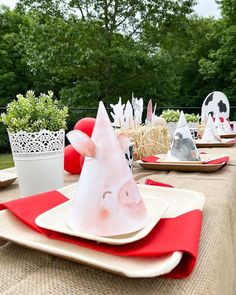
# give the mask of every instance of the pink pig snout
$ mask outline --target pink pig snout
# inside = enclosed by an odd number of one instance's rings
[[[134,207],[138,205],[140,204],[138,203],[142,203],[142,200],[136,184],[134,180],[132,179],[130,179],[123,185],[118,193],[118,200],[124,205],[130,207]]]

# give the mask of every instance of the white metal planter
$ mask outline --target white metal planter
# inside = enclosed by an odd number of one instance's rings
[[[64,147],[65,131],[61,130],[53,132],[46,130],[40,130],[42,131],[29,133],[24,131],[13,133],[9,133],[9,136],[13,157],[15,164],[20,188],[20,192],[23,197],[52,190],[57,189],[63,186],[64,156]]]

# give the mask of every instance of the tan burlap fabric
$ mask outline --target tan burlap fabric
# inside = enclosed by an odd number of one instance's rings
[[[64,294],[68,295],[74,294],[171,294],[220,295],[235,294],[236,270],[236,155],[236,147],[225,149],[212,149],[207,151],[213,153],[229,153],[232,159],[230,164],[218,172],[209,174],[199,173],[162,172],[148,171],[136,167],[134,171],[136,180],[141,183],[148,177],[171,184],[178,188],[184,188],[199,191],[205,194],[207,201],[205,205],[198,261],[193,272],[188,279],[176,280],[158,278],[148,279],[130,279],[98,270],[72,262],[18,246],[9,242],[0,241],[0,294]],[[18,186],[15,184],[0,192],[1,202],[16,198],[18,194]],[[77,177],[66,175],[66,185],[76,181]]]

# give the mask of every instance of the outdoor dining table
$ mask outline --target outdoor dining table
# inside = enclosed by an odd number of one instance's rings
[[[60,258],[34,250],[22,247],[8,241],[0,240],[0,294],[64,294],[68,295],[77,294],[173,294],[201,295],[214,294],[224,295],[236,293],[236,147],[231,148],[223,148],[201,149],[208,153],[215,154],[227,154],[231,157],[229,164],[217,172],[211,173],[189,173],[145,170],[139,166],[135,166],[133,171],[136,182],[143,183],[147,177],[156,180],[170,184],[177,188],[182,188],[202,192],[206,198],[206,202],[203,212],[203,221],[200,242],[198,259],[192,274],[186,279],[167,279],[158,277],[137,279],[124,277]],[[11,200],[19,197],[19,188],[17,182],[0,191],[0,202]],[[78,176],[65,174],[65,186],[78,181]],[[14,167],[5,171],[14,171]]]

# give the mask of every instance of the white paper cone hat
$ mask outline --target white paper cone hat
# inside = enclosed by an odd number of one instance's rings
[[[219,135],[223,135],[228,133],[224,130],[223,125],[220,120],[219,116],[217,114],[215,117],[215,125],[217,129]]]
[[[201,140],[203,142],[210,143],[217,142],[221,142],[221,139],[217,129],[214,123],[211,115],[208,115],[208,118],[207,123],[204,130]]]
[[[236,133],[236,122],[233,122],[233,133]]]
[[[199,161],[200,157],[197,149],[186,120],[184,113],[181,111],[180,117],[174,134],[172,143],[170,149],[167,154],[166,161]]]
[[[148,103],[147,110],[147,115],[146,117],[145,124],[151,124],[152,122],[153,111],[152,108],[152,100],[150,99]]]
[[[116,136],[112,127],[103,103],[100,102],[95,125],[91,139],[83,133],[77,130],[70,132],[67,136],[75,149],[86,156],[78,184],[76,193],[70,213],[68,215],[68,226],[78,232],[82,232],[102,236],[107,236],[120,235],[139,230],[147,224],[148,220],[147,212],[129,167],[125,158],[123,150],[125,150],[129,144],[129,140],[123,136]]]
[[[129,100],[128,100],[126,104],[126,105],[124,113],[124,119],[125,117],[124,126],[126,128],[134,128],[134,122],[133,109],[131,104]]]
[[[233,132],[229,122],[227,121],[229,120],[224,119],[223,124],[223,128],[225,132],[225,134],[232,134]]]

